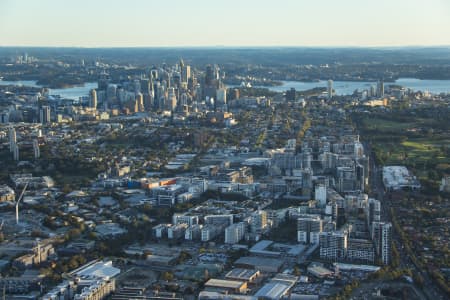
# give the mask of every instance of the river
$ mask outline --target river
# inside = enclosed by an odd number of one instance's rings
[[[64,98],[68,99],[79,100],[79,98],[84,96],[88,96],[91,89],[97,89],[97,82],[87,82],[83,85],[70,87],[66,88],[56,89],[50,89],[50,95],[54,95],[54,96],[58,95]],[[17,85],[33,87],[43,87],[35,82],[37,81],[27,81],[29,80],[21,81],[4,81],[0,80],[0,85]]]
[[[444,93],[450,93],[450,80],[423,80],[411,78],[400,78],[393,83],[387,82],[385,86],[392,84],[400,85],[415,91],[427,91],[435,94]],[[60,89],[50,89],[50,95],[58,95],[64,98],[77,100],[83,96],[88,96],[91,89],[97,88],[97,82],[88,82],[81,86],[77,86]],[[365,82],[343,81],[334,81],[333,87],[337,95],[345,95],[352,94],[357,89],[362,90],[369,89],[371,85],[376,86],[376,82]],[[268,87],[271,91],[282,92],[294,87],[298,91],[308,90],[317,87],[327,87],[327,81],[311,82],[287,81],[283,81],[283,85],[279,86]],[[36,81],[0,81],[0,85],[13,84],[34,87],[42,87],[36,84]]]
[[[450,93],[450,80],[423,80],[411,78],[401,78],[393,82],[386,82],[385,86],[393,84],[398,85],[417,91],[427,91],[435,94],[444,93]],[[360,90],[369,89],[371,85],[376,86],[377,82],[365,82],[343,81],[333,81],[333,87],[337,95],[347,95],[352,94],[356,89]],[[281,81],[284,83],[279,86],[268,87],[271,91],[282,92],[294,87],[298,91],[302,91],[312,89],[318,87],[327,87],[327,81],[311,82],[287,81]]]

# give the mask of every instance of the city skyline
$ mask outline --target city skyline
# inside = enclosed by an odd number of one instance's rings
[[[450,46],[450,3],[443,0],[430,0],[425,6],[422,0],[404,1],[360,1],[350,0],[337,2],[328,0],[312,1],[285,1],[281,4],[270,1],[246,1],[242,3],[235,0],[217,2],[201,0],[188,2],[175,0],[161,2],[134,0],[126,6],[117,1],[64,1],[46,0],[38,1],[16,0],[7,0],[0,2],[0,46],[109,47],[252,47],[266,46],[347,47],[357,46],[380,47],[413,46]]]

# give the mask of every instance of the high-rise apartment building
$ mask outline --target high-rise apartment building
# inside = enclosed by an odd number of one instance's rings
[[[346,257],[347,247],[347,241],[348,237],[347,232],[323,232],[319,234],[320,256],[323,259],[337,260],[342,259]]]
[[[236,223],[229,226],[225,229],[225,243],[230,244],[235,244],[239,242],[244,237],[246,230],[246,224],[243,222],[239,222],[241,223]]]
[[[320,218],[320,216],[306,215],[297,218],[297,240],[302,243],[317,244],[319,243],[319,235],[323,229],[323,222]]]
[[[391,254],[392,232],[392,224],[383,222],[372,222],[372,239],[374,243],[377,254],[383,264],[388,265],[391,261]]]

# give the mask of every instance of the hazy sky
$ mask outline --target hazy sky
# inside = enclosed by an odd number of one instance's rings
[[[450,0],[231,0],[30,0],[0,0],[0,46],[75,46],[94,47],[117,46],[133,47],[138,46],[392,46],[415,45],[450,45]]]

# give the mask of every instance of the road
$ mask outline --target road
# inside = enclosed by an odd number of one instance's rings
[[[406,251],[400,236],[398,232],[396,231],[395,226],[392,226],[392,239],[400,254],[400,263],[399,268],[406,268],[411,269],[413,273],[420,274],[424,280],[424,284],[422,290],[427,299],[434,300],[447,299],[445,293],[436,285],[427,272],[423,270],[413,262],[410,256],[405,253]],[[363,143],[367,153],[370,153],[370,170],[369,183],[371,188],[371,192],[369,196],[378,199],[381,203],[381,220],[387,222],[392,222],[390,211],[391,208],[396,209],[396,205],[386,197],[382,180],[382,167],[377,166],[375,163],[374,155],[369,143]]]

